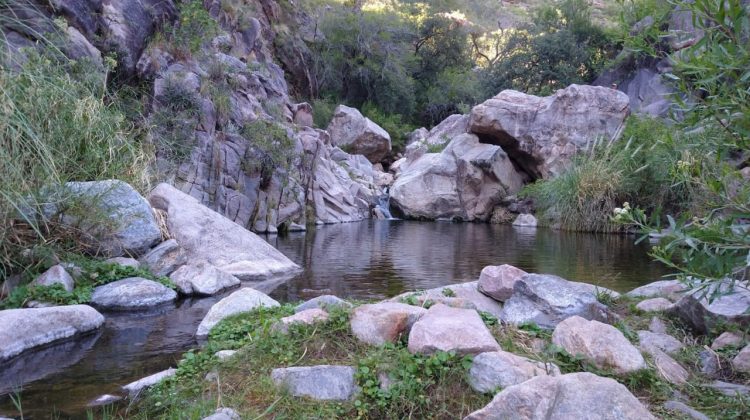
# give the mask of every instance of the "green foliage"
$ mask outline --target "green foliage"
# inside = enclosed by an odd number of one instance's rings
[[[441,293],[442,293],[443,296],[450,297],[454,297],[456,296],[454,291],[452,289],[448,288],[443,288]]]
[[[174,55],[181,58],[188,58],[199,52],[204,43],[219,34],[219,28],[217,22],[210,16],[200,0],[187,0],[182,2],[178,3],[179,15],[179,20],[175,24],[166,26],[154,41],[157,43],[165,43]]]
[[[491,327],[498,324],[499,323],[499,319],[497,317],[490,313],[485,311],[479,311],[479,314],[483,322],[489,327]]]
[[[194,143],[194,130],[197,123],[200,110],[200,98],[198,94],[186,87],[179,77],[168,77],[165,81],[162,95],[157,98],[159,104],[151,115],[153,140],[157,156],[175,164],[183,162],[189,155]]]
[[[312,101],[311,105],[313,109],[313,115],[314,125],[318,128],[325,129],[331,121],[333,117],[335,109],[337,105],[334,98],[323,98]]]
[[[390,114],[382,111],[372,103],[368,102],[362,105],[361,111],[363,115],[370,119],[388,132],[391,137],[392,145],[392,149],[397,152],[402,151],[405,147],[408,134],[417,127],[405,121],[407,119],[399,114]]]
[[[240,131],[241,135],[250,141],[257,153],[254,158],[246,159],[246,165],[250,165],[247,169],[256,171],[260,171],[263,177],[263,183],[267,184],[275,170],[288,170],[292,163],[294,152],[295,143],[293,138],[289,136],[284,127],[272,121],[259,119],[252,122],[245,124]]]

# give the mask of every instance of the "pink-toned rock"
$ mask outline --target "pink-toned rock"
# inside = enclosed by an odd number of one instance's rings
[[[317,308],[302,311],[290,316],[284,317],[279,320],[279,322],[274,325],[273,329],[285,333],[287,333],[290,326],[294,324],[306,324],[310,325],[319,322],[326,322],[330,316],[324,310]]]
[[[636,308],[642,311],[647,312],[657,312],[664,311],[668,310],[672,308],[673,304],[672,302],[665,298],[658,297],[644,300],[636,305]]]
[[[454,351],[459,354],[475,354],[500,350],[500,347],[491,334],[478,314],[475,310],[454,308],[440,304],[436,304],[430,308],[424,316],[413,325],[408,342],[408,348],[411,353],[433,354],[438,351]]]
[[[743,341],[743,337],[739,334],[732,332],[727,331],[723,333],[718,337],[714,341],[711,346],[712,349],[717,350],[722,348],[731,346],[736,347],[740,347]]]
[[[678,385],[684,385],[689,380],[689,373],[675,360],[664,352],[659,349],[654,347],[648,348],[641,347],[645,353],[650,354],[654,363],[656,370],[660,376],[669,382]]]
[[[750,345],[743,348],[732,361],[732,365],[735,370],[746,373],[750,373]]]
[[[505,264],[497,266],[487,266],[482,270],[479,278],[478,287],[479,291],[499,301],[503,302],[511,297],[513,292],[513,288],[515,284],[526,272],[511,265]]]
[[[375,304],[363,305],[353,309],[350,321],[352,332],[359,340],[372,345],[381,345],[387,342],[395,342],[401,334],[407,333],[418,319],[428,312],[425,308],[394,302],[382,302]]]

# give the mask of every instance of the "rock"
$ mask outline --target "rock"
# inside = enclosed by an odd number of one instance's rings
[[[711,346],[712,350],[718,350],[727,347],[735,347],[739,348],[744,340],[742,336],[736,333],[732,332],[726,331],[714,340]]]
[[[509,387],[498,393],[488,405],[464,418],[464,420],[515,419],[539,420],[550,419],[562,419],[596,420],[600,419],[637,420],[656,419],[625,386],[612,379],[601,377],[585,371],[558,376],[538,376],[520,384]]]
[[[445,149],[438,153],[427,153],[420,157],[412,159],[401,172],[391,188],[391,204],[396,213],[406,218],[421,219],[438,219],[447,218],[468,221],[485,221],[490,219],[494,210],[506,196],[514,194],[520,190],[527,178],[516,171],[513,163],[504,150],[498,146],[480,143],[477,135],[463,134],[452,139]]]
[[[513,226],[520,227],[537,227],[537,220],[534,215],[528,214],[519,214],[513,223]]]
[[[709,417],[679,401],[671,400],[664,403],[664,407],[665,409],[685,416],[690,419],[695,420],[710,420]]]
[[[237,352],[236,350],[220,350],[222,351],[218,351],[214,354],[220,362],[222,362],[228,360],[234,356]]]
[[[13,357],[29,349],[66,339],[95,330],[104,323],[104,317],[92,307],[85,305],[72,305],[44,308],[10,309],[0,311],[0,362]]]
[[[313,118],[313,109],[311,105],[306,102],[302,102],[304,103],[295,104],[293,108],[293,115],[294,113],[293,122],[298,125],[301,126],[313,127],[314,123]]]
[[[649,324],[649,331],[660,334],[666,334],[667,332],[667,327],[665,323],[660,319],[656,317],[652,317],[652,318]]]
[[[714,327],[718,325],[736,325],[744,327],[750,325],[750,290],[739,287],[730,292],[727,283],[716,286],[720,288],[720,293],[709,303],[708,297],[702,297],[697,293],[685,295],[677,301],[670,312],[678,316],[691,327],[701,333],[707,333]],[[710,294],[716,288],[712,287],[708,292]]]
[[[59,284],[68,292],[72,292],[74,288],[74,280],[68,273],[63,266],[58,264],[50,268],[34,280],[31,284],[33,286],[51,286],[55,284]]]
[[[556,365],[533,360],[503,351],[481,353],[474,357],[468,376],[468,382],[476,392],[486,393],[509,387],[526,381],[536,376],[545,375],[561,375],[560,370]]]
[[[230,408],[218,408],[215,413],[209,416],[204,418],[203,420],[241,420],[241,416],[234,410]]]
[[[432,354],[438,351],[454,351],[458,354],[475,354],[492,351],[499,351],[500,347],[495,340],[476,311],[469,309],[452,308],[441,304],[435,304],[412,327],[408,340],[408,349],[411,353]]]
[[[515,283],[513,293],[510,298],[506,301],[502,311],[501,318],[504,322],[515,324],[532,322],[543,328],[553,328],[563,320],[572,316],[578,316],[586,319],[606,321],[610,318],[607,308],[599,302],[594,294],[588,291],[586,286],[581,286],[554,275],[527,274]]]
[[[163,242],[151,250],[141,258],[140,262],[147,267],[155,276],[168,276],[178,268],[187,263],[188,259],[185,252],[173,238]]]
[[[442,303],[449,306],[467,309],[476,309],[477,311],[486,312],[498,318],[502,311],[502,306],[495,300],[478,291],[478,281],[471,282],[459,283],[418,292],[406,292],[389,300],[402,303],[405,299],[414,298],[419,305],[424,305],[428,302],[437,303]]]
[[[131,399],[135,399],[140,392],[157,384],[165,379],[176,375],[177,371],[173,368],[169,368],[169,369],[156,373],[125,385],[122,387],[129,395]]]
[[[379,163],[391,151],[391,139],[389,134],[379,126],[364,116],[357,109],[340,105],[335,109],[332,121],[328,125],[327,130],[331,137],[332,144],[336,146],[346,146],[351,153],[364,155],[372,163]]]
[[[669,382],[678,385],[682,385],[686,384],[689,378],[689,373],[676,361],[668,355],[665,352],[654,346],[649,346],[651,347],[641,345],[641,349],[646,353],[651,355],[656,369],[660,376]]]
[[[223,271],[244,280],[262,277],[297,270],[298,266],[261,238],[201,204],[195,199],[167,184],[160,184],[149,194],[149,199],[153,206],[167,213],[167,226],[170,233],[184,249],[190,261],[207,261]]]
[[[650,298],[663,297],[678,300],[688,288],[683,283],[678,280],[661,280],[644,285],[632,290],[625,295],[638,298]]]
[[[720,372],[721,368],[719,362],[719,356],[714,352],[707,349],[700,352],[699,355],[700,370],[702,374],[710,378],[714,378],[718,376]]]
[[[750,345],[743,348],[732,360],[732,364],[733,368],[737,371],[746,373],[750,373]]]
[[[173,283],[177,286],[180,293],[187,295],[213,295],[223,290],[240,285],[240,280],[230,274],[223,272],[207,262],[197,262],[199,263],[183,265],[169,276]]]
[[[646,368],[646,363],[640,352],[627,339],[619,330],[610,325],[593,320],[589,321],[578,316],[573,316],[559,323],[552,334],[552,343],[561,347],[574,356],[578,355],[583,357],[599,368],[611,369],[618,374],[625,374]]]
[[[213,305],[199,325],[196,334],[197,337],[202,338],[207,337],[211,329],[222,320],[230,316],[245,312],[251,311],[259,307],[278,307],[279,303],[262,293],[251,288],[243,288],[234,292]]]
[[[723,394],[731,397],[742,396],[750,396],[750,387],[745,385],[731,383],[720,381],[715,381],[707,385],[707,386]]]
[[[91,401],[87,405],[87,407],[97,407],[112,404],[123,399],[121,396],[119,396],[108,394],[104,394]]]
[[[133,277],[120,280],[97,287],[93,290],[91,297],[91,302],[95,305],[106,309],[123,310],[134,310],[147,308],[171,302],[175,300],[177,296],[175,291],[157,282],[139,277]]]
[[[640,302],[636,305],[636,309],[646,312],[660,312],[668,310],[672,308],[672,302],[667,299],[663,298],[650,298],[652,299],[647,299]]]
[[[685,346],[677,339],[669,335],[661,333],[655,333],[648,331],[641,330],[637,332],[639,340],[640,346],[643,349],[647,349],[656,348],[670,354],[675,354]]]
[[[395,342],[404,333],[408,334],[414,324],[428,311],[424,308],[395,302],[382,302],[378,303],[359,306],[352,311],[350,322],[353,335],[365,343],[378,346],[388,342]]]
[[[538,97],[511,90],[506,90],[472,109],[469,124],[469,131],[479,136],[483,142],[500,145],[522,169],[534,179],[551,177],[560,174],[580,150],[587,150],[590,144],[598,138],[603,138],[607,141],[617,137],[629,113],[628,98],[624,93],[611,89],[591,86],[572,85],[546,97]]]
[[[110,264],[116,264],[125,267],[140,268],[140,262],[134,258],[124,257],[115,257],[106,260],[103,262]]]
[[[526,272],[508,264],[504,264],[499,266],[487,266],[481,271],[478,283],[478,287],[479,291],[491,297],[496,300],[503,302],[511,297],[515,283],[524,275],[528,274]]]
[[[315,400],[350,400],[358,391],[354,378],[355,368],[348,366],[318,365],[320,366],[294,367],[273,369],[271,376],[276,385],[283,388],[293,396],[311,398]]]
[[[294,324],[304,324],[311,325],[317,322],[325,322],[329,319],[328,313],[321,309],[318,308],[314,308],[299,312],[294,315],[281,318],[278,323],[273,326],[273,329],[285,333],[287,333],[290,326]]]
[[[294,308],[296,313],[315,308],[320,308],[325,310],[329,310],[337,307],[344,308],[350,308],[354,306],[350,303],[333,295],[321,295],[302,303]]]
[[[62,219],[68,224],[80,229],[84,234],[83,240],[92,252],[114,257],[125,255],[140,255],[161,239],[161,233],[148,202],[129,184],[118,180],[106,180],[108,181],[70,182],[65,184],[65,192],[68,200],[78,200],[87,204],[87,215],[66,213]]]

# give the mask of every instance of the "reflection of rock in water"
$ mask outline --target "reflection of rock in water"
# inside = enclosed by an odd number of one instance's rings
[[[20,391],[23,385],[30,382],[39,380],[58,372],[78,362],[97,341],[101,335],[101,329],[99,331],[51,346],[34,351],[28,351],[0,365],[0,395]]]

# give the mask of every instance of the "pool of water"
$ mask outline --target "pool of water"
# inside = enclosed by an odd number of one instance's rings
[[[326,226],[310,232],[268,237],[268,241],[304,269],[293,277],[272,279],[261,284],[251,284],[281,301],[296,301],[328,293],[348,298],[379,299],[393,296],[405,291],[429,288],[476,279],[485,265],[511,264],[530,272],[557,274],[568,279],[596,284],[619,291],[626,291],[659,278],[665,270],[649,259],[646,245],[633,246],[634,236],[584,234],[492,225],[402,221],[368,221],[359,223]],[[104,393],[117,393],[121,385],[175,365],[181,353],[198,345],[193,335],[198,324],[210,307],[223,295],[208,298],[180,300],[177,304],[147,313],[106,313],[106,325],[95,334],[30,353],[14,360],[12,364],[0,365],[0,395],[0,416],[18,415],[9,395],[19,395],[25,418],[81,418],[90,400]]]

